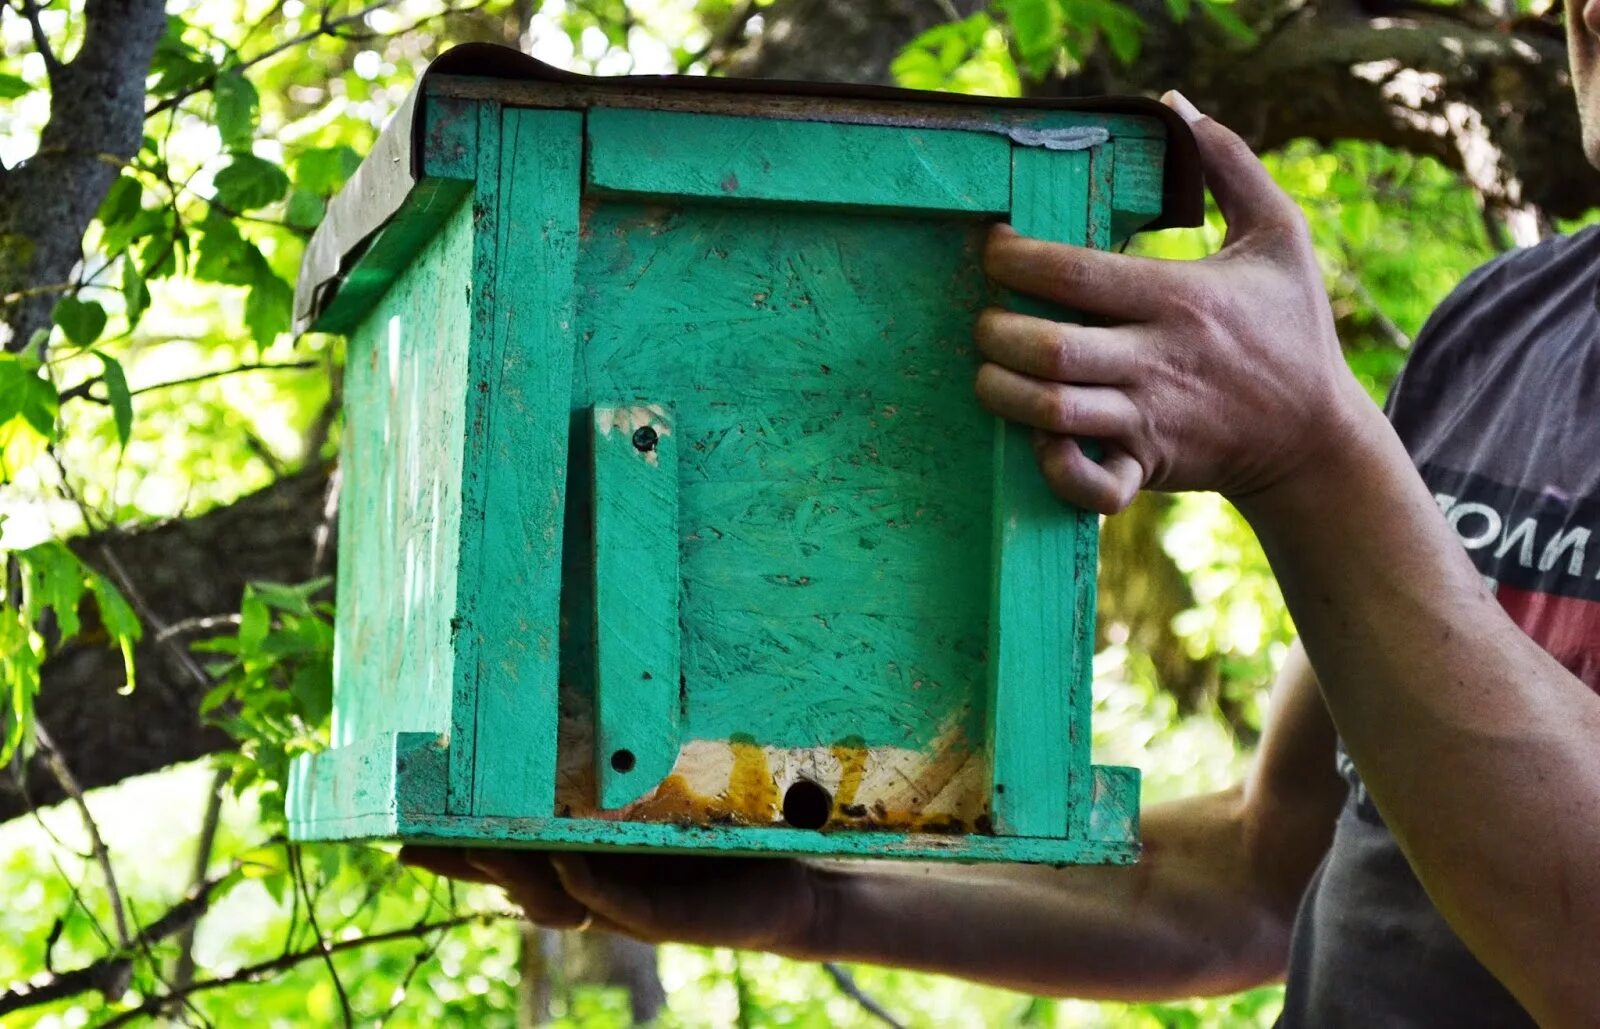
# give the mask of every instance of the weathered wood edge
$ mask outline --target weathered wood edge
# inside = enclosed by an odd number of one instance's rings
[[[1138,842],[1103,839],[1050,839],[1046,838],[838,831],[824,832],[776,827],[718,826],[687,826],[659,823],[630,823],[626,834],[619,832],[618,823],[599,819],[473,819],[444,816],[401,817],[395,834],[408,843],[458,844],[470,840],[480,844],[561,849],[695,853],[713,852],[753,856],[824,856],[894,859],[927,859],[963,862],[990,861],[1065,864],[1133,864],[1141,851]],[[332,834],[344,831],[344,826],[318,824],[316,831]]]
[[[1108,247],[1118,247],[1161,214],[1163,181],[1161,172],[1164,162],[1166,143],[1164,138],[1123,137],[1112,143],[1113,166],[1110,202],[1111,220]]]
[[[1115,137],[1129,136],[1165,138],[1165,129],[1157,118],[1134,115],[1106,115],[1086,112],[903,102],[850,98],[790,97],[759,94],[695,92],[687,90],[652,91],[591,84],[578,85],[447,75],[426,78],[426,96],[492,101],[519,107],[578,109],[620,107],[648,110],[750,115],[775,120],[821,121],[885,126],[993,131],[996,126],[1039,128],[1067,126],[1099,126]]]

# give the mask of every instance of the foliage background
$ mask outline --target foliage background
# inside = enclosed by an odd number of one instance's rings
[[[175,0],[151,72],[144,143],[102,203],[71,281],[57,284],[50,347],[0,355],[0,542],[8,567],[0,656],[9,749],[49,752],[29,722],[41,664],[82,632],[129,651],[141,634],[161,633],[110,578],[84,564],[62,543],[97,530],[193,515],[336,455],[340,341],[288,333],[290,287],[308,231],[432,54],[460,39],[519,41],[551,64],[600,73],[721,69],[761,28],[767,5],[714,0],[329,4],[290,0]],[[519,1025],[535,972],[547,979],[547,1012],[563,1026],[625,1024],[627,996],[586,982],[559,940],[518,931],[492,892],[461,888],[397,866],[386,847],[285,847],[280,781],[287,755],[315,743],[329,712],[329,607],[325,581],[309,573],[302,582],[253,586],[238,611],[221,612],[194,654],[210,683],[206,709],[241,744],[237,751],[87,794],[84,810],[70,802],[0,826],[0,990],[48,987],[74,968],[106,971],[94,988],[1,1015],[6,1026],[111,1024],[175,987],[217,981],[164,1010],[178,1024],[386,1024]],[[1150,499],[1108,529],[1102,650],[1096,660],[1097,760],[1141,766],[1147,802],[1225,786],[1239,776],[1262,719],[1264,693],[1293,633],[1263,557],[1237,514],[1213,496]],[[1381,399],[1430,307],[1501,242],[1480,185],[1435,159],[1369,142],[1300,140],[1267,155],[1272,172],[1308,213],[1351,364]],[[925,31],[899,50],[891,72],[903,85],[1005,94],[1094,61],[1132,67],[1147,58],[1143,13],[1110,0],[1010,0]],[[759,955],[664,946],[658,956],[666,1025],[879,1025],[824,969]],[[1280,1000],[1274,987],[1219,1000],[1130,1006],[1041,1000],[929,976],[857,967],[854,982],[901,1021],[917,1025],[1189,1026],[1270,1024]],[[35,22],[56,54],[71,53],[82,20],[79,0],[17,1],[0,16],[0,164],[12,168],[32,154],[50,112],[49,68],[36,43]],[[118,940],[116,908],[135,926],[148,926],[198,892],[205,904],[193,930],[149,942]],[[1167,14],[1248,41],[1253,28],[1224,0],[1167,0]],[[1196,258],[1219,246],[1223,228],[1213,215],[1205,228],[1140,239],[1138,249],[1169,258]],[[96,616],[74,624],[85,593]],[[325,963],[317,939],[343,948]],[[239,974],[264,962],[259,982]]]

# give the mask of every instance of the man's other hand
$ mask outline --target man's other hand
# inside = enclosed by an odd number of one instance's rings
[[[975,335],[986,361],[975,386],[981,402],[999,416],[1034,428],[1038,463],[1055,493],[1068,501],[1108,515],[1128,506],[1139,489],[1216,491],[1235,498],[1269,490],[1359,435],[1357,426],[1377,412],[1345,366],[1304,217],[1237,134],[1199,113],[1177,93],[1164,99],[1191,123],[1210,188],[1229,226],[1223,249],[1202,261],[1166,261],[1099,251],[1022,237],[1008,226],[996,226],[985,250],[985,269],[999,285],[1082,312],[1105,324],[1082,326],[996,309],[983,311]],[[1099,464],[1086,457],[1072,437],[1101,439],[1105,455]]]
[[[801,958],[818,952],[817,928],[824,925],[832,875],[821,868],[795,860],[632,854],[589,854],[489,849],[460,849],[407,846],[401,851],[400,860],[453,879],[499,885],[531,921],[553,929],[601,928],[650,942],[675,942],[768,951]]]

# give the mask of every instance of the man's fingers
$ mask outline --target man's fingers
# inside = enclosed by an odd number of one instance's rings
[[[1131,455],[1113,444],[1105,444],[1103,460],[1098,463],[1087,457],[1075,439],[1039,434],[1035,439],[1036,458],[1046,481],[1056,495],[1067,502],[1097,513],[1109,515],[1122,511],[1131,503],[1144,481],[1144,470]]]
[[[583,924],[589,916],[589,909],[565,891],[547,853],[486,850],[469,851],[469,863],[491,882],[501,886],[511,901],[521,907],[528,919],[542,926],[561,929],[574,928]]]
[[[602,860],[596,856],[574,853],[561,853],[551,855],[552,866],[565,892],[594,914],[595,919],[620,928],[624,933],[652,941],[673,927],[660,925],[654,897],[647,889],[625,876],[605,874]]]
[[[1180,92],[1170,90],[1161,100],[1180,114],[1188,124],[1196,140],[1206,182],[1228,224],[1230,239],[1259,229],[1292,226],[1298,223],[1298,207],[1278,186],[1246,142],[1229,128],[1199,112]]]
[[[980,349],[988,359],[1020,373],[1042,379],[1085,384],[1119,384],[1129,381],[1135,372],[1138,352],[1128,329],[1088,327],[1024,315],[992,307],[980,313],[974,334]]]
[[[997,227],[990,235],[984,253],[984,269],[996,283],[1025,294],[1118,321],[1146,320],[1153,314],[1163,292],[1170,292],[1182,274],[1182,264],[1106,252],[1020,236],[1008,227]]]
[[[1011,421],[1055,434],[1117,439],[1130,437],[1137,432],[1141,417],[1136,407],[1126,394],[1116,388],[1103,386],[1079,386],[1047,381],[1020,374],[999,364],[989,362],[979,368],[975,390],[982,404],[994,413]]]
[[[421,868],[434,874],[454,880],[481,883],[494,883],[493,879],[481,869],[472,864],[470,858],[472,851],[462,848],[432,847],[408,845],[402,848],[398,856],[400,863]]]

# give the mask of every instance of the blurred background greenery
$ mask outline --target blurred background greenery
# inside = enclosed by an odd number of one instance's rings
[[[636,1015],[672,1025],[1268,1026],[1281,1000],[1276,987],[1216,1000],[1126,1006],[1040,999],[892,969],[809,966],[755,954],[630,944],[521,928],[494,891],[460,887],[396,865],[390,847],[285,845],[280,786],[287,756],[318,744],[329,710],[331,643],[324,504],[338,442],[339,340],[288,332],[290,289],[308,232],[431,56],[465,39],[509,42],[563,68],[605,74],[685,71],[847,79],[996,94],[1182,88],[1249,134],[1309,218],[1351,365],[1380,400],[1432,306],[1475,264],[1582,217],[1591,183],[1575,163],[1526,183],[1525,118],[1567,102],[1549,47],[1554,14],[1545,3],[1341,4],[1339,17],[1282,0],[1007,0],[998,3],[681,0],[377,0],[173,0],[149,68],[138,152],[101,156],[113,168],[82,228],[83,256],[63,278],[27,266],[18,215],[41,196],[16,189],[53,115],[73,116],[57,75],[94,18],[121,18],[138,0],[10,0],[0,8],[0,259],[0,301],[9,339],[0,364],[0,539],[7,571],[0,617],[0,686],[10,772],[0,797],[0,1025],[178,1024],[206,1025],[623,1025]],[[1147,803],[1235,782],[1261,726],[1266,689],[1293,633],[1266,562],[1237,513],[1215,496],[1149,497],[1105,525],[1095,760],[1141,767]],[[1285,64],[1279,39],[1307,28],[1362,30],[1364,47]],[[1204,228],[1140,238],[1140,252],[1197,259],[1220,246],[1225,229],[1214,213]],[[1383,35],[1406,23],[1474,46],[1423,53]],[[1517,46],[1547,58],[1535,74]],[[25,308],[47,295],[43,325]]]

